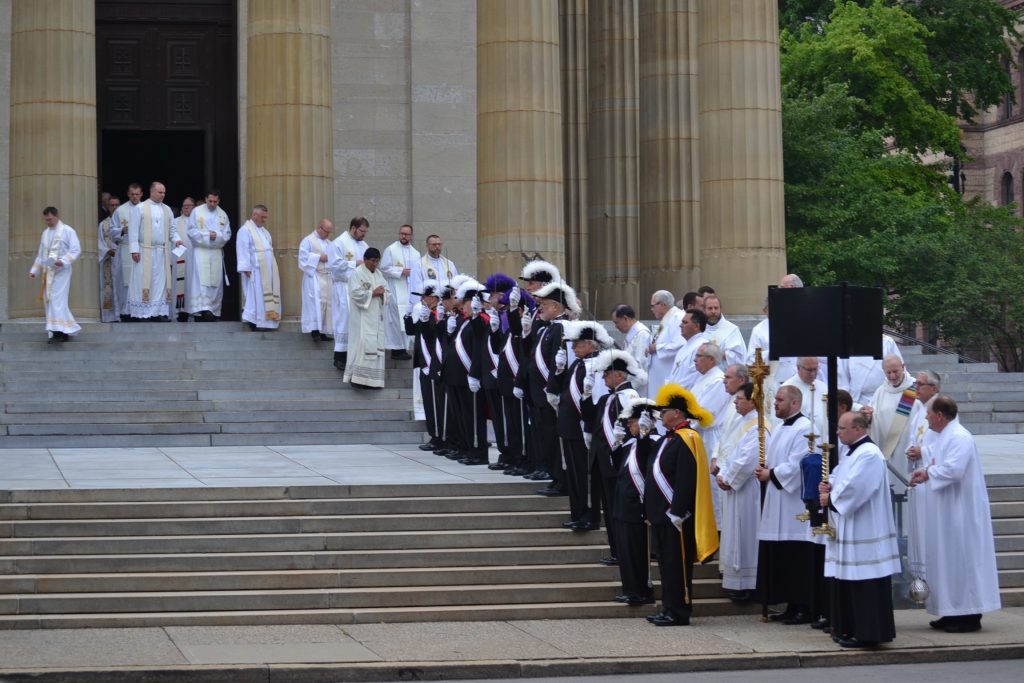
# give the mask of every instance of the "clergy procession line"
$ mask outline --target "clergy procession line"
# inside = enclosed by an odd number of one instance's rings
[[[693,566],[717,555],[724,587],[733,600],[785,606],[769,618],[787,625],[812,624],[846,647],[870,647],[895,638],[891,576],[903,572],[893,515],[892,493],[909,497],[909,569],[936,629],[959,633],[980,629],[982,614],[1001,607],[988,498],[973,436],[959,423],[955,401],[940,394],[940,377],[930,370],[908,374],[894,340],[883,336],[884,360],[862,357],[838,361],[839,452],[829,473],[824,364],[818,357],[783,358],[764,365],[770,346],[767,317],[752,330],[749,340],[723,315],[722,300],[710,286],[685,295],[678,305],[670,291],[654,292],[650,306],[658,325],[649,330],[627,304],[612,309],[613,324],[625,337],[621,351],[601,323],[586,320],[576,293],[554,265],[537,259],[526,264],[517,278],[496,272],[480,283],[443,256],[441,237],[430,235],[423,256],[412,246],[413,226],[402,225],[398,240],[381,251],[365,243],[369,222],[360,216],[332,241],[333,223],[325,217],[301,244],[302,330],[315,341],[334,341],[335,365],[356,386],[383,387],[385,355],[406,360],[409,340],[429,440],[420,448],[450,459],[550,483],[537,494],[569,497],[566,529],[579,534],[605,528],[610,554],[601,563],[618,566],[623,590],[613,599],[633,606],[654,603],[651,556],[658,557],[662,607],[646,619],[657,626],[687,625],[691,614]],[[175,311],[207,321],[219,317],[223,283],[222,249],[232,232],[213,190],[198,209],[187,200],[177,220],[163,203],[164,185],[154,182],[144,203],[137,185],[100,225],[101,305],[105,320],[171,318]],[[256,205],[237,235],[238,268],[244,291],[243,321],[254,329],[275,329],[280,319],[281,284],[264,205]],[[73,261],[81,254],[76,234],[49,206],[32,277],[41,275],[50,343],[79,331],[66,305]],[[488,421],[500,456],[489,464]],[[802,287],[799,277],[790,273],[778,286]]]

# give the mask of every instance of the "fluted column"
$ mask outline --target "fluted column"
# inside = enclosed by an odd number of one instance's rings
[[[591,306],[598,315],[605,315],[615,304],[626,303],[638,308],[640,302],[638,232],[639,213],[638,196],[638,97],[636,0],[591,0],[588,15],[589,112],[588,129],[588,230],[590,262]]]
[[[679,298],[700,285],[700,235],[698,114],[697,97],[697,0],[639,0],[640,184],[640,234],[641,292],[644,297],[660,289],[671,291]]]
[[[523,264],[523,255],[539,255],[563,268],[565,255],[562,141],[562,116],[559,65],[558,0],[479,0],[477,7],[478,82],[478,274],[484,276],[495,271],[517,273]]]
[[[272,234],[281,273],[284,316],[300,315],[299,273],[296,255],[301,238],[312,231],[319,219],[334,215],[331,50],[331,0],[249,0],[248,14],[247,125],[247,162],[245,219],[253,203],[266,204],[269,210],[268,228]]]
[[[587,135],[588,105],[587,74],[587,0],[559,0],[563,127],[563,145],[566,257],[565,276],[583,297],[589,298],[589,280],[587,246]]]
[[[96,233],[98,204],[97,175],[95,29],[94,3],[75,0],[35,0],[12,3],[10,130],[10,246],[8,262],[9,314],[11,318],[43,316],[42,304],[38,300],[39,280],[30,281],[27,274],[36,255],[43,225],[42,210],[49,205],[58,207],[62,221],[75,228],[82,246],[82,257],[75,263],[70,298],[72,312],[86,319],[98,316]]]
[[[699,103],[701,195],[701,278],[722,294],[726,314],[759,313],[767,290],[785,271],[785,237],[777,3],[773,0],[747,0],[743,3],[699,0]]]

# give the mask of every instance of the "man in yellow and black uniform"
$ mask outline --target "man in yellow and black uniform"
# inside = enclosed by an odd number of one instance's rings
[[[662,591],[662,610],[646,619],[657,626],[688,625],[692,606],[692,571],[694,562],[703,563],[718,550],[718,538],[711,495],[708,459],[701,438],[689,423],[693,420],[702,427],[710,426],[714,417],[699,405],[693,394],[679,385],[670,383],[663,386],[658,392],[655,399],[667,431],[648,467],[645,480],[645,511],[657,547]]]

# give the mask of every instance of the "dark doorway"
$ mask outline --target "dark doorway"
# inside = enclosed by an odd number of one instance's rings
[[[220,189],[221,206],[229,215],[234,233],[239,228],[237,66],[236,2],[230,0],[96,0],[98,152],[101,189],[118,195],[124,201],[129,182],[139,182],[147,192],[150,181],[159,180],[167,186],[166,203],[178,213],[183,198],[190,195],[200,204],[208,188]],[[238,320],[239,308],[234,237],[224,250],[230,285],[224,292],[223,318]]]

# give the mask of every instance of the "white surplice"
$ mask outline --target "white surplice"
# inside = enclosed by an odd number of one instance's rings
[[[331,257],[331,240],[321,238],[315,230],[300,242],[298,256],[298,265],[303,274],[301,289],[301,332],[306,333],[316,331],[326,335],[334,333],[332,318],[332,283],[327,260],[322,260],[321,256]]]
[[[908,561],[911,574],[916,577],[927,579],[926,574],[924,544],[927,533],[928,515],[927,505],[928,486],[912,486],[907,489],[907,519]],[[933,442],[938,435],[929,429],[926,418],[928,408],[934,400],[934,395],[926,405],[918,399],[914,405],[908,424],[909,446],[915,446],[924,451],[924,446]],[[913,469],[928,465],[923,457],[917,461],[908,461],[906,473],[908,478]]]
[[[914,377],[905,372],[903,378],[898,386],[894,387],[886,380],[875,391],[869,404],[873,409],[872,418],[868,433],[899,473],[907,470],[906,448],[909,443],[909,411],[904,413],[905,417],[898,415],[898,410],[905,391],[915,385]],[[897,491],[902,492],[905,487],[893,477],[893,484],[897,487]],[[899,422],[903,422],[903,428],[896,433]]]
[[[139,262],[132,261],[131,277],[128,294],[128,315],[138,319],[171,316],[173,308],[172,295],[174,284],[171,279],[171,261],[175,259],[170,252],[179,238],[170,207],[147,199],[132,209],[129,224],[129,249],[132,254],[140,254]],[[144,231],[147,219],[151,226],[149,244],[145,243]]]
[[[426,253],[419,257],[414,263],[411,270],[408,284],[409,288],[408,305],[412,306],[419,302],[420,297],[411,292],[422,292],[422,284],[424,280],[432,279],[437,281],[441,288],[449,285],[452,279],[460,273],[453,261],[443,256],[433,257]]]
[[[385,386],[385,336],[384,311],[386,300],[390,295],[386,281],[379,269],[371,273],[364,265],[360,265],[351,273],[347,285],[349,299],[348,324],[349,350],[343,380],[364,386],[381,387]],[[383,297],[374,297],[372,291],[378,287],[384,287]]]
[[[175,296],[180,296],[180,300],[175,299],[174,306],[176,312],[187,312],[187,307],[190,290],[190,280],[193,262],[191,242],[187,232],[188,228],[188,217],[180,216],[174,219],[179,236],[186,251],[181,257],[172,257],[172,279],[175,284]]]
[[[720,367],[716,366],[702,375],[697,373],[698,379],[691,390],[697,400],[698,404],[714,416],[714,422],[707,427],[702,427],[694,423],[694,428],[700,435],[704,443],[709,465],[712,455],[715,451],[724,421],[728,415],[730,409],[735,410],[723,382],[724,373]],[[712,482],[710,489],[716,521],[720,526],[721,518],[721,490]]]
[[[349,327],[348,323],[349,301],[348,280],[357,267],[357,261],[362,261],[364,253],[370,246],[364,241],[356,241],[349,231],[345,231],[332,242],[329,256],[328,267],[332,277],[332,317],[335,352],[347,352],[349,345]]]
[[[655,345],[655,352],[648,357],[648,382],[647,397],[653,399],[661,387],[668,379],[671,374],[676,355],[685,342],[680,327],[684,312],[673,305],[659,322],[654,341]]]
[[[190,215],[188,225],[188,236],[192,245],[190,254],[191,260],[187,282],[187,312],[194,315],[204,311],[209,311],[218,318],[221,314],[225,281],[223,249],[230,239],[232,232],[227,214],[219,206],[212,213],[204,203],[195,207]],[[210,232],[215,233],[215,238],[211,239]]]
[[[244,298],[242,314],[242,320],[258,327],[277,329],[280,319],[268,319],[265,301],[265,289],[271,293],[276,271],[279,280],[278,266],[273,251],[272,236],[266,228],[257,226],[250,218],[239,230],[236,239],[237,272],[241,273],[250,272],[249,276],[241,275],[241,290]],[[264,262],[271,272],[263,272]],[[257,244],[254,234],[258,237],[263,249]],[[280,291],[276,297],[280,302]]]
[[[388,299],[385,311],[386,331],[386,349],[403,350],[408,348],[408,337],[405,333],[403,319],[409,309],[409,281],[413,267],[420,258],[420,252],[410,245],[403,245],[397,240],[383,250],[380,265],[380,269],[388,284],[391,295]],[[402,273],[405,268],[410,268],[410,276],[403,276]]]
[[[927,489],[927,521],[924,546],[927,580],[930,590],[926,605],[927,612],[940,617],[986,613],[999,609],[1001,605],[989,501],[984,476],[973,436],[956,418],[947,424],[932,442],[925,444],[923,456],[924,463],[934,463],[928,467],[929,479],[923,484]]]
[[[842,459],[829,478],[831,484],[830,505],[836,510],[830,513],[830,524],[836,529],[835,538],[826,537],[825,576],[850,581],[860,581],[885,577],[900,573],[901,568],[885,460],[879,448],[866,437],[862,441],[853,444],[847,456]]]
[[[756,588],[758,549],[758,531],[760,512],[760,486],[753,473],[759,463],[759,442],[757,426],[757,411],[752,411],[745,416],[737,414],[729,432],[720,439],[718,464],[721,469],[719,475],[732,490],[722,491],[721,541],[718,560],[723,579],[723,588],[731,590],[748,590]],[[766,432],[766,443],[770,442],[770,434]]]
[[[801,391],[802,397],[800,412],[810,419],[813,405],[813,420],[814,432],[817,436],[815,443],[818,444],[828,440],[827,417],[827,409],[822,399],[827,395],[827,387],[820,379],[815,379],[813,386],[803,382],[798,374],[789,378],[783,385],[796,387]]]
[[[109,234],[117,249],[117,253],[114,258],[114,262],[117,266],[114,274],[117,291],[118,315],[128,315],[128,290],[131,279],[132,261],[130,250],[129,235],[129,227],[133,210],[139,205],[128,202],[120,205],[113,215],[109,229]]]
[[[644,368],[648,365],[646,352],[650,345],[652,337],[650,329],[643,323],[636,321],[630,329],[626,332],[623,345],[625,350],[637,363],[639,367]],[[642,383],[638,382],[635,378],[631,378],[631,383],[640,396],[646,396],[648,384],[646,380]]]
[[[38,279],[41,275],[41,295],[44,306],[48,336],[52,336],[52,332],[60,332],[71,335],[75,334],[81,329],[75,320],[68,306],[68,298],[72,274],[72,264],[81,254],[81,247],[74,228],[59,221],[54,228],[47,227],[42,233],[36,258],[30,270]],[[58,259],[62,265],[55,266]]]
[[[116,322],[120,320],[119,289],[119,281],[117,277],[119,268],[116,252],[117,246],[111,234],[113,218],[109,216],[99,223],[97,227],[97,253],[99,264],[99,296],[100,318],[101,322]],[[110,250],[115,250],[114,255],[109,254]]]
[[[723,315],[715,325],[708,324],[704,332],[708,342],[714,342],[723,351],[724,357],[722,364],[723,369],[730,365],[743,363],[746,355],[746,347],[740,329],[733,323],[727,320]]]
[[[694,364],[694,358],[701,345],[707,341],[703,332],[699,332],[688,340],[683,337],[683,344],[677,351],[667,377],[665,381],[677,384],[689,390],[701,377]]]
[[[897,344],[893,338],[882,334],[882,359],[877,359],[867,356],[857,356],[846,359],[839,359],[837,369],[837,387],[848,391],[856,404],[865,405],[869,403],[876,389],[886,381],[882,365],[884,358],[890,355],[898,356],[902,360],[902,355]]]
[[[758,536],[759,540],[770,541],[807,541],[807,524],[795,518],[807,509],[802,499],[802,481],[801,462],[807,453],[807,435],[812,427],[809,420],[800,413],[783,421],[774,431],[766,452],[766,465],[773,473],[767,485]]]

